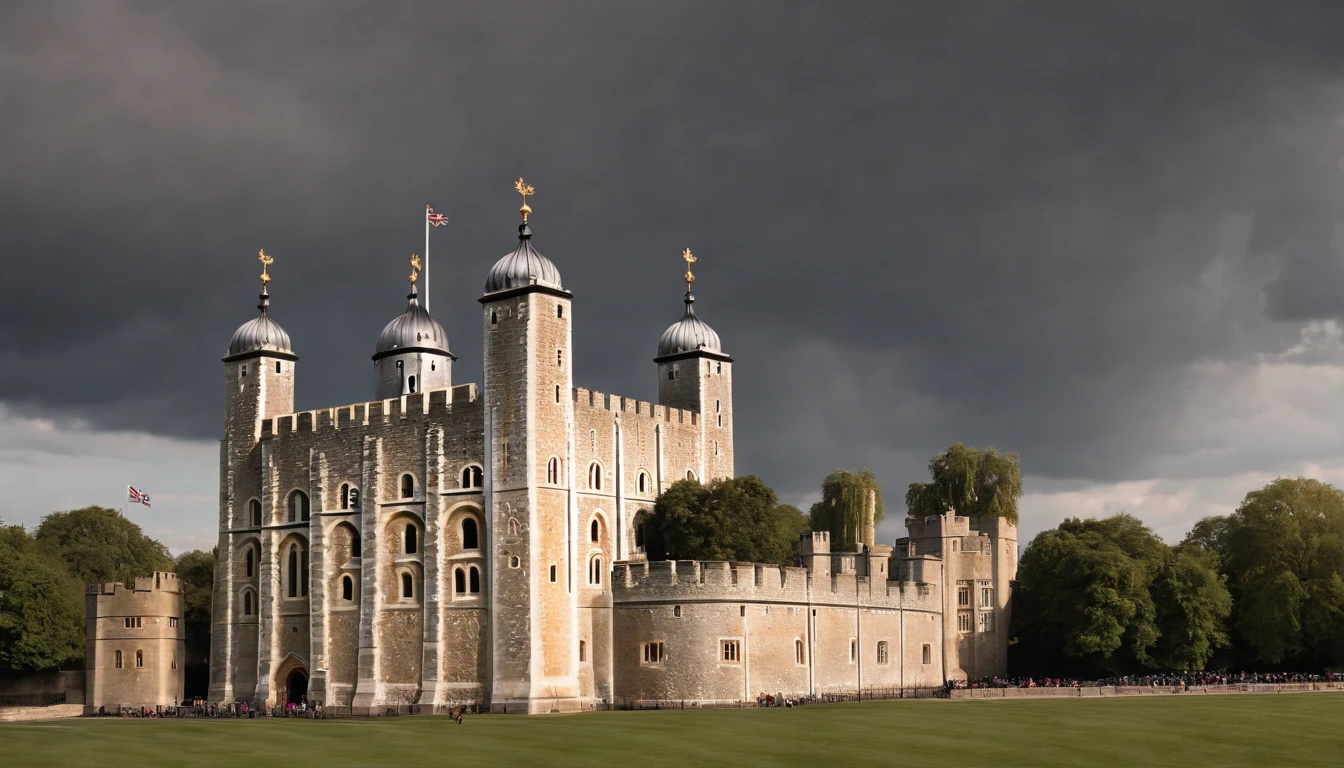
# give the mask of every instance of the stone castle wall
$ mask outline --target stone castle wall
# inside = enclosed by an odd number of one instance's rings
[[[805,569],[745,563],[679,561],[652,563],[618,563],[613,576],[614,649],[617,701],[624,704],[659,702],[694,702],[704,704],[753,700],[760,693],[794,696],[941,685],[943,679],[938,592],[932,586],[873,580],[851,574],[833,574],[815,578]],[[660,642],[663,650],[650,657],[645,645]]]

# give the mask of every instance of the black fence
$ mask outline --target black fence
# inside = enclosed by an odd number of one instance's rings
[[[67,703],[67,693],[64,691],[39,693],[0,695],[0,707],[28,707],[62,705]]]

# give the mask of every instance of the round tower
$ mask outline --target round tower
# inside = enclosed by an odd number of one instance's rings
[[[702,463],[699,479],[704,482],[717,477],[731,477],[734,471],[732,413],[732,358],[723,352],[719,335],[696,315],[693,305],[696,299],[690,288],[695,278],[689,266],[699,259],[687,248],[682,255],[687,264],[684,316],[661,335],[657,348],[659,405],[693,411],[699,413]]]
[[[379,335],[373,356],[376,399],[386,399],[412,393],[451,387],[451,367],[455,357],[449,350],[446,331],[419,302],[415,284],[421,263],[418,256],[412,256],[411,290],[407,297],[407,307],[403,313],[388,323]]]

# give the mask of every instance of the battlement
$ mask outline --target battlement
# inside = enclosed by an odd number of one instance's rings
[[[625,417],[641,417],[656,421],[671,423],[687,423],[698,426],[700,420],[698,411],[687,409],[673,408],[621,396],[612,395],[577,387],[572,390],[574,405],[619,412]]]
[[[163,572],[155,571],[152,576],[138,577],[134,578],[134,587],[129,589],[123,584],[118,582],[104,583],[90,583],[86,585],[86,595],[108,596],[135,595],[145,596],[157,592],[176,594],[183,592],[177,574],[170,572]]]
[[[854,573],[810,575],[807,569],[759,563],[683,560],[650,562],[619,561],[613,564],[612,588],[614,604],[646,602],[771,602],[776,603],[861,605],[878,608],[903,608],[911,610],[936,610],[938,605],[936,591],[928,585],[871,579]]]
[[[993,538],[1006,538],[1017,540],[1017,525],[1005,518],[994,516],[983,516],[971,517],[956,515],[951,509],[944,514],[919,517],[906,517],[906,525],[910,539],[944,538],[969,537],[978,535]]]
[[[448,418],[453,406],[478,402],[477,384],[469,383],[448,388],[410,394],[384,400],[369,401],[332,408],[286,414],[262,421],[263,436],[282,436],[296,432],[313,432],[342,429],[394,422],[409,419]]]

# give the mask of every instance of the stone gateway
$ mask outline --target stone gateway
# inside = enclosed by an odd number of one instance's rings
[[[418,300],[414,271],[405,310],[379,333],[372,355],[374,401],[295,413],[297,355],[288,335],[272,317],[265,276],[258,315],[235,331],[224,359],[225,416],[220,458],[219,541],[214,597],[210,699],[267,705],[302,700],[369,711],[407,703],[442,712],[462,704],[510,712],[577,711],[608,703],[752,701],[760,692],[789,695],[940,685],[947,679],[1003,673],[1009,590],[1016,564],[1016,529],[1005,521],[942,517],[909,521],[910,537],[890,546],[860,546],[861,552],[831,553],[826,533],[804,534],[798,569],[746,563],[645,562],[642,521],[660,491],[682,478],[705,482],[734,475],[732,358],[695,310],[689,270],[683,314],[660,338],[654,360],[659,401],[652,403],[576,388],[572,350],[573,299],[556,266],[535,247],[525,204],[516,247],[489,270],[480,301],[485,348],[482,384],[454,384],[448,334]]]

